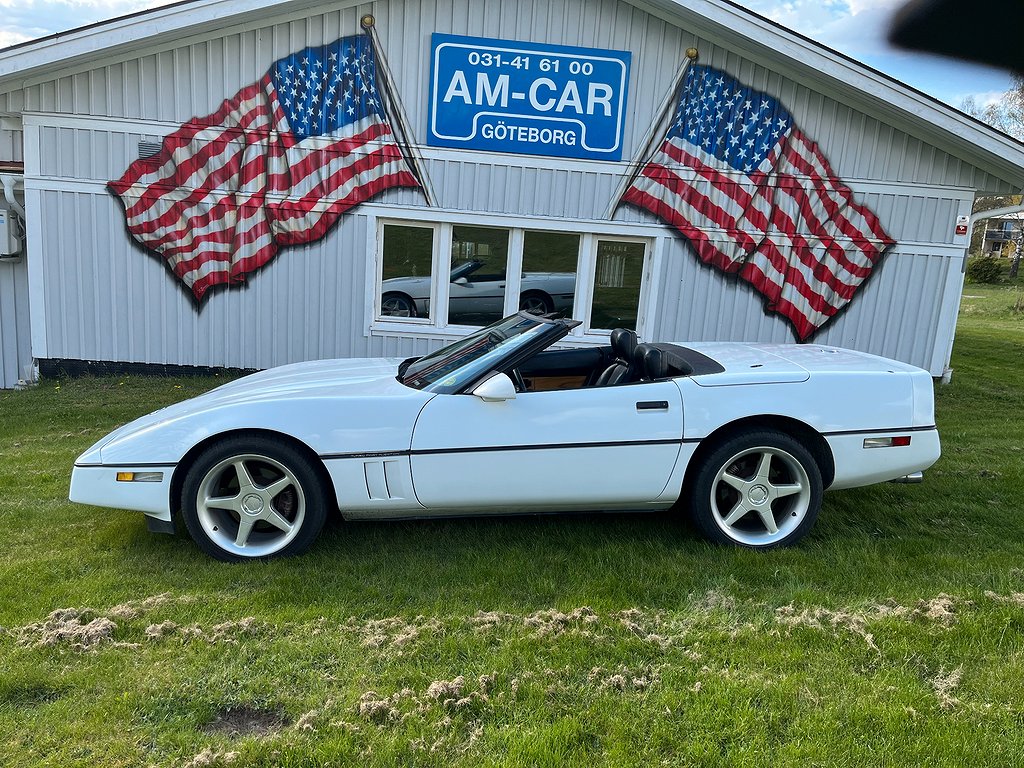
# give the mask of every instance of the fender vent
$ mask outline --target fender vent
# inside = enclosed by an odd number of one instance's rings
[[[390,459],[381,461],[366,461],[363,466],[368,497],[374,501],[403,500],[411,497],[410,490],[404,477],[409,473],[406,465],[405,473],[399,460]]]

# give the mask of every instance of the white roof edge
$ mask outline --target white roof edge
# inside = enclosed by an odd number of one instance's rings
[[[726,0],[628,0],[639,7],[660,8],[670,14],[682,13],[686,17],[697,16],[727,31],[743,36],[753,46],[769,49],[775,58],[784,58],[796,68],[825,77],[847,88],[847,97],[854,90],[859,102],[874,102],[878,112],[898,113],[903,120],[913,123],[917,134],[943,134],[946,144],[958,148],[954,154],[1008,181],[1024,186],[1024,144],[940,101],[844,55]]]
[[[845,88],[845,97],[877,108],[871,111],[892,114],[913,125],[917,134],[924,133],[952,150],[953,154],[1007,181],[1024,186],[1024,144],[1019,142],[906,85],[735,4],[728,0],[625,0],[682,27],[697,18],[718,28],[724,33],[735,33],[776,61],[790,64],[791,68],[822,76]],[[316,0],[187,0],[0,50],[0,93],[20,88],[27,78],[37,79],[45,69],[66,69],[69,65],[86,63],[92,56],[116,47],[141,48],[152,38],[186,30],[234,23],[238,18],[254,12],[278,14],[307,7],[324,9]]]
[[[181,0],[170,4],[149,9],[8,47],[0,50],[0,93],[11,90],[10,81],[14,81],[13,89],[20,87],[20,81],[37,77],[43,70],[64,69],[77,62],[85,63],[94,55],[117,47],[144,48],[146,41],[171,33],[214,27],[218,23],[228,26],[238,22],[239,18],[258,11],[275,15],[309,7],[325,10],[324,4],[315,0]],[[335,1],[330,7],[335,8],[356,4]]]

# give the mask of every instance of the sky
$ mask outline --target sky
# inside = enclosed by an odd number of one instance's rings
[[[906,0],[736,0],[741,4],[779,23],[863,62],[956,107],[960,107],[966,97],[971,96],[981,105],[993,102],[1009,87],[1009,75],[1001,71],[922,54],[897,51],[885,42],[885,30],[892,14]],[[0,0],[0,48],[27,40],[164,4],[172,0]]]

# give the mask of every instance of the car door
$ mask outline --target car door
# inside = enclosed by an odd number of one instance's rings
[[[482,276],[478,279],[474,274],[467,278],[462,278],[460,282],[452,282],[449,290],[450,316],[456,319],[463,316],[482,314],[501,316],[503,309],[506,280],[498,276]]]
[[[411,456],[414,487],[419,501],[430,509],[471,511],[585,508],[622,508],[652,502],[663,492],[679,454],[684,423],[680,390],[671,380],[609,387],[520,393],[515,399],[488,403],[471,394],[436,395],[423,409],[414,428]]]

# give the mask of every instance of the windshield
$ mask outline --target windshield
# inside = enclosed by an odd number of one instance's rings
[[[444,394],[454,393],[490,369],[500,360],[527,346],[552,325],[536,317],[524,314],[519,314],[505,318],[437,351],[409,363],[398,379],[404,384],[416,388]]]

